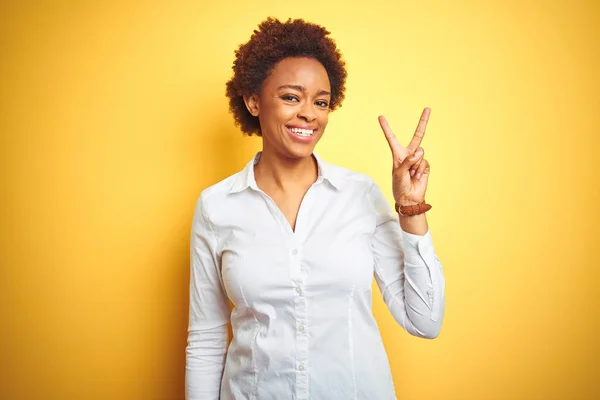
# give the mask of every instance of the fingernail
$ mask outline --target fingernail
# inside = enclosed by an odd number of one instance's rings
[[[410,170],[410,175],[413,176],[414,176],[415,172],[415,170]]]
[[[421,173],[418,173],[416,177],[418,178],[416,179],[420,179],[421,175]]]

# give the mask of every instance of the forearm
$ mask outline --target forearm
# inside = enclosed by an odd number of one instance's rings
[[[191,331],[188,336],[188,344],[186,350],[186,399],[191,400],[217,400],[220,396],[220,387],[225,361],[227,346],[229,337],[227,325],[201,331]]]
[[[417,215],[409,216],[399,216],[401,229],[405,232],[410,233],[416,235],[422,236],[426,234],[428,230],[428,225],[425,212]]]
[[[441,264],[435,253],[431,239],[431,234],[426,232],[426,236],[418,236],[407,233],[403,233],[405,248],[405,261],[404,265],[405,281],[405,299],[407,312],[410,320],[423,332],[427,332],[434,337],[439,333],[443,317],[445,305],[444,291],[445,281]]]

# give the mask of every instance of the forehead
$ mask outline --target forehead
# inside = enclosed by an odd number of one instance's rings
[[[280,61],[275,65],[271,74],[264,80],[264,88],[268,87],[276,89],[282,85],[300,85],[305,87],[310,90],[325,90],[330,91],[330,84],[327,72],[323,65],[318,61],[312,58],[300,57],[287,58]]]

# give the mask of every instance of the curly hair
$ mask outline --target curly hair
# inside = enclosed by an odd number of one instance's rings
[[[331,33],[322,26],[299,19],[289,19],[285,22],[269,17],[258,26],[247,43],[241,44],[235,52],[236,57],[233,66],[233,77],[226,83],[226,94],[229,99],[229,108],[233,115],[236,123],[245,134],[262,136],[260,125],[258,117],[252,116],[245,106],[243,96],[249,96],[259,93],[263,82],[272,71],[276,63],[287,57],[305,57],[314,58],[322,64],[327,72],[330,81],[331,89],[330,110],[334,110],[341,105],[344,98],[345,84],[347,73],[344,60],[333,39],[327,36]]]

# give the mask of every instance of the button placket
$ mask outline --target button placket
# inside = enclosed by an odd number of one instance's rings
[[[295,281],[294,296],[293,295],[296,326],[296,398],[301,399],[306,399],[308,395],[308,376],[307,372],[308,354],[308,336],[305,332],[306,330],[305,326],[307,317],[305,290],[303,284],[304,281],[301,275],[298,280]],[[296,256],[294,260],[300,265],[300,257]]]
[[[307,311],[305,287],[305,283],[307,271],[302,267],[304,235],[303,235],[306,230],[306,210],[310,210],[311,206],[314,201],[314,192],[315,188],[311,187],[305,196],[301,204],[297,219],[296,230],[290,243],[289,250],[289,257],[291,276],[293,283],[293,290],[294,314],[296,325],[296,330],[295,353],[296,383],[295,398],[299,400],[304,399],[308,399],[308,336],[306,332]]]
[[[293,281],[297,284],[302,281],[301,258],[301,251],[297,235],[288,243],[288,256],[290,272],[290,276]]]

